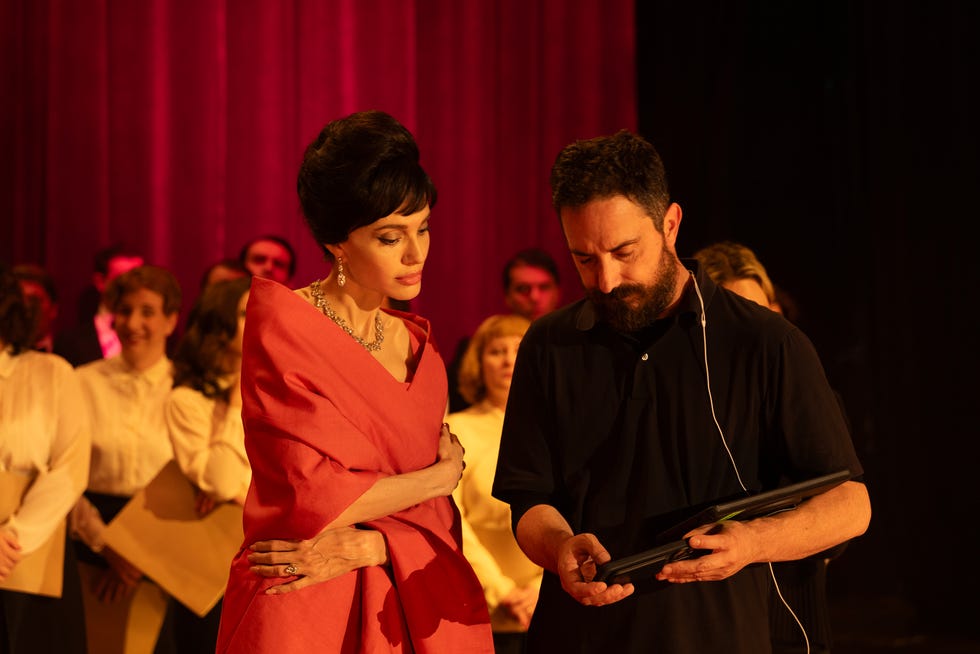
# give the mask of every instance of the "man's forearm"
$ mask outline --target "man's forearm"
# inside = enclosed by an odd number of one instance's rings
[[[812,498],[794,510],[750,522],[763,561],[782,561],[799,559],[822,551],[865,533],[870,520],[871,510],[866,487],[863,483],[851,481]]]
[[[552,572],[557,574],[557,555],[559,547],[563,542],[574,535],[568,523],[555,508],[549,505],[539,504],[528,510],[521,518],[517,525],[515,534],[518,542],[525,554],[535,563]]]

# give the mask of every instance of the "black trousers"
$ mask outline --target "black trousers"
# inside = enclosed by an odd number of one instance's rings
[[[205,617],[200,617],[173,598],[169,599],[167,611],[155,649],[153,654],[215,654],[222,604],[220,600]]]
[[[86,654],[87,650],[84,611],[79,574],[74,549],[66,536],[62,597],[56,598],[4,590],[0,591],[0,654]]]

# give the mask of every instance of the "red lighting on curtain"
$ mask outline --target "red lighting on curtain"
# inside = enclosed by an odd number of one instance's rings
[[[633,0],[445,0],[143,1],[0,0],[0,217],[0,258],[10,264],[30,261],[46,265],[60,285],[63,321],[74,316],[72,304],[89,279],[94,251],[118,239],[144,252],[148,261],[173,269],[184,287],[189,306],[206,265],[232,255],[251,237],[268,231],[288,238],[298,249],[297,287],[325,274],[326,268],[299,215],[294,179],[304,147],[328,120],[362,109],[375,108],[391,112],[417,135],[424,162],[441,193],[433,218],[433,240],[422,293],[412,308],[432,320],[444,353],[489,313],[504,311],[499,276],[504,261],[519,248],[537,244],[551,251],[562,267],[566,300],[578,297],[578,283],[549,201],[548,174],[558,149],[575,139],[636,127]]]

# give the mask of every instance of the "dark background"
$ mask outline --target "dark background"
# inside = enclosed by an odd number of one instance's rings
[[[871,527],[829,568],[832,600],[856,601],[868,608],[899,600],[908,620],[894,629],[979,635],[977,492],[977,322],[976,193],[980,181],[977,82],[979,2],[854,2],[827,0],[820,2],[637,2],[638,126],[656,144],[665,162],[674,198],[685,211],[677,250],[684,257],[714,240],[733,239],[753,247],[775,282],[794,297],[802,313],[798,322],[820,351],[831,382],[844,398],[874,507]]]

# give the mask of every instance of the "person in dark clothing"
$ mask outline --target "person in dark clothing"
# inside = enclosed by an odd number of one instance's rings
[[[682,210],[669,199],[663,166],[652,144],[625,130],[614,135],[573,143],[560,153],[551,174],[553,202],[587,296],[534,322],[521,343],[507,407],[493,494],[510,505],[515,534],[524,552],[546,571],[528,637],[528,652],[641,652],[766,654],[771,651],[768,616],[771,582],[769,562],[803,558],[865,533],[870,519],[870,502],[846,423],[810,340],[797,328],[773,312],[715,285],[694,260],[681,262],[675,251]],[[659,533],[699,507],[721,498],[772,488],[847,468],[853,479],[776,516],[697,527],[684,535],[692,548],[708,552],[698,558],[668,563],[652,580],[620,585],[593,581],[597,565],[653,547]]]
[[[55,335],[53,351],[77,367],[89,362],[118,355],[122,347],[112,324],[112,313],[104,303],[102,297],[109,283],[119,275],[144,264],[144,258],[118,243],[98,251],[94,258],[94,268],[91,285],[85,292],[79,303],[79,319],[78,324]]]
[[[830,549],[799,560],[773,563],[773,571],[779,590],[770,595],[770,635],[774,654],[829,654],[832,646],[832,636],[827,595],[827,570],[829,562],[840,555],[846,547],[845,542]],[[765,268],[754,252],[743,244],[730,241],[720,241],[701,248],[693,255],[715,283],[742,296],[789,318],[779,299],[779,295]],[[835,396],[843,408],[843,399],[835,391]]]
[[[252,239],[243,246],[239,254],[239,261],[250,274],[255,276],[272,279],[284,285],[289,285],[296,271],[296,253],[291,243],[281,236],[267,234]]]

